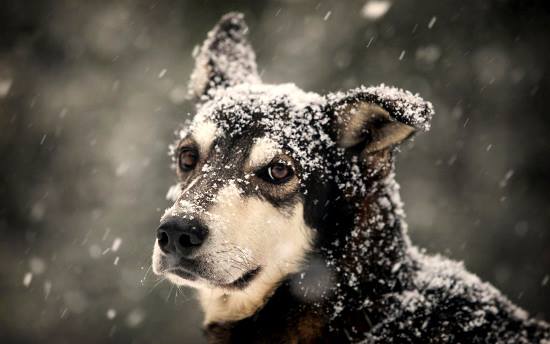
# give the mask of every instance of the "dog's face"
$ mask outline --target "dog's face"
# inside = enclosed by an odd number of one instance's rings
[[[374,178],[390,161],[392,148],[413,133],[415,128],[425,128],[431,114],[431,105],[405,92],[385,87],[365,88],[324,96],[304,92],[292,84],[274,85],[262,84],[256,72],[254,55],[243,35],[247,31],[241,16],[232,14],[225,17],[209,35],[197,57],[197,66],[192,76],[191,91],[200,98],[197,112],[191,125],[180,133],[174,149],[174,159],[180,183],[171,192],[174,203],[163,215],[154,246],[153,269],[155,273],[165,275],[174,283],[190,285],[202,289],[219,289],[227,293],[261,284],[275,284],[286,275],[298,271],[307,253],[314,249],[320,229],[325,227],[330,202],[350,200],[368,193],[369,180]]]
[[[155,273],[166,272],[175,283],[229,289],[244,288],[259,275],[273,276],[296,271],[304,256],[310,249],[315,237],[315,230],[304,218],[304,194],[306,182],[319,173],[308,150],[319,150],[321,145],[303,146],[310,141],[307,135],[322,134],[321,129],[306,123],[307,115],[319,113],[324,99],[317,95],[304,93],[294,86],[239,85],[221,92],[201,107],[189,129],[183,131],[175,149],[175,159],[180,182],[175,193],[175,204],[164,213],[153,259]],[[327,144],[333,141],[324,133]],[[319,158],[315,163],[321,165]]]

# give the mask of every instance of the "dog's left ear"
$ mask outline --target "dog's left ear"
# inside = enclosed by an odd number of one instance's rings
[[[231,12],[223,16],[217,24],[208,34],[202,46],[194,52],[195,62],[195,68],[191,75],[189,86],[189,94],[196,99],[209,96],[212,90],[233,86],[242,83],[262,83],[257,71],[254,51],[246,38],[248,30],[242,13]]]
[[[338,145],[344,148],[360,147],[362,156],[381,151],[395,146],[412,135],[417,130],[429,130],[431,118],[434,112],[432,104],[407,91],[382,85],[375,87],[362,87],[343,93],[341,92],[327,95],[327,111],[332,115],[332,133]]]

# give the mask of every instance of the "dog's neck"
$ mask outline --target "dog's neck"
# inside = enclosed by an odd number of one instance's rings
[[[399,193],[399,186],[395,181],[392,165],[386,174],[369,185],[367,194],[361,198],[345,199],[329,211],[330,215],[323,225],[320,248],[317,252],[312,252],[311,264],[304,266],[303,272],[299,274],[301,288],[294,290],[298,299],[311,300],[308,296],[319,283],[327,290],[320,293],[324,298],[314,302],[327,305],[331,318],[336,318],[341,314],[352,313],[374,303],[388,293],[397,292],[410,287],[412,282],[412,272],[414,263],[407,252],[410,245],[406,230],[402,205]],[[323,274],[330,274],[331,282],[323,282]],[[325,267],[325,271],[319,272],[319,257]]]
[[[372,186],[371,192],[360,202],[356,203],[353,228],[346,241],[346,246],[343,253],[349,257],[342,262],[348,272],[344,277],[353,280],[355,276],[358,280],[355,284],[362,290],[366,290],[371,295],[378,295],[393,291],[397,288],[404,288],[410,281],[410,274],[411,262],[407,252],[410,243],[406,231],[407,227],[404,218],[403,206],[400,198],[399,187],[392,172],[386,178]],[[351,285],[355,283],[347,283]]]

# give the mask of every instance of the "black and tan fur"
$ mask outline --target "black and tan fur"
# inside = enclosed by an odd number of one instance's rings
[[[396,147],[416,131],[428,129],[433,111],[430,104],[407,92],[387,87],[362,88],[322,96],[304,92],[292,85],[264,85],[257,73],[254,53],[245,37],[247,29],[240,14],[231,13],[222,18],[197,53],[190,89],[197,102],[197,114],[189,129],[182,131],[174,152],[180,182],[173,192],[175,204],[163,215],[153,258],[154,271],[169,278],[173,283],[196,287],[205,315],[205,334],[211,343],[322,343],[358,342],[373,343],[543,343],[550,340],[549,325],[529,318],[495,289],[464,270],[461,265],[441,257],[428,257],[410,244],[393,172]],[[278,181],[272,177],[273,166],[282,166],[289,175]]]

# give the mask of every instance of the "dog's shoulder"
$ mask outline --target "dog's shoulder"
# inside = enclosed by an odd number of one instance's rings
[[[385,320],[375,326],[367,335],[366,343],[382,343],[413,342],[428,338],[430,343],[541,343],[545,340],[550,340],[550,327],[545,323],[529,318],[527,313],[515,305],[490,284],[482,281],[475,275],[466,271],[462,263],[453,261],[441,256],[427,256],[413,249],[411,253],[416,263],[416,270],[414,274],[414,289],[391,294],[387,296],[388,315]]]

